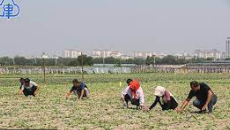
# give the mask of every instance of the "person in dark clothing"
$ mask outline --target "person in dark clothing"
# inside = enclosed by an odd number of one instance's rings
[[[25,78],[27,79],[24,79],[24,83],[22,85],[19,93],[22,94],[24,94],[26,97],[31,95],[32,96],[36,96],[37,93],[39,89],[38,85],[34,82],[32,82],[29,78]]]
[[[177,108],[178,104],[176,100],[175,99],[172,94],[163,87],[161,86],[157,86],[155,90],[155,94],[153,94],[157,97],[156,98],[153,104],[152,104],[148,110],[148,111],[154,108],[157,104],[158,102],[162,108],[162,110],[168,110],[172,109],[173,110]],[[162,97],[162,101],[161,103],[161,99]]]
[[[208,85],[204,83],[198,83],[197,81],[193,81],[190,83],[191,89],[187,98],[183,103],[181,108],[178,108],[177,112],[182,112],[187,106],[191,99],[192,99],[195,95],[196,99],[193,103],[193,105],[199,109],[200,109],[200,113],[206,112],[208,108],[208,112],[211,113],[213,112],[213,107],[217,102],[217,97]]]
[[[70,91],[66,94],[66,99],[69,99],[70,95],[73,93],[79,97],[77,98],[81,100],[83,97],[87,97],[85,98],[89,97],[89,91],[87,86],[82,82],[80,82],[76,79],[74,79],[73,82],[73,86]]]

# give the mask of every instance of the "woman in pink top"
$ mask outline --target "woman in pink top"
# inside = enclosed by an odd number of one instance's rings
[[[169,109],[175,110],[178,106],[178,104],[174,98],[172,94],[163,87],[161,86],[157,86],[155,89],[155,94],[154,94],[156,97],[155,102],[150,106],[149,110],[153,109],[157,104],[158,102],[162,108],[162,110],[171,110]],[[162,98],[162,102],[161,100]]]

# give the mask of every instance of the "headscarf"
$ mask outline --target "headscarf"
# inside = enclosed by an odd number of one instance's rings
[[[156,96],[163,97],[165,95],[166,91],[166,89],[165,88],[161,86],[157,86],[155,89],[155,91],[154,95]],[[170,96],[172,96],[172,95],[169,91]]]
[[[140,87],[140,82],[139,84],[138,80],[134,79],[136,80],[133,80],[130,84],[130,88],[132,92],[134,99],[136,97],[136,93],[137,91]]]

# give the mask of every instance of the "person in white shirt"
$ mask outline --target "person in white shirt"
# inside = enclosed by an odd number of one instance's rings
[[[38,85],[34,82],[33,83],[30,79],[26,78],[25,80],[24,78],[24,83],[21,87],[20,94],[24,94],[26,97],[31,95],[32,96],[36,96],[37,93],[39,89]]]
[[[129,103],[128,105],[129,101],[130,101],[132,105],[136,105],[139,110],[140,107],[140,109],[144,108],[144,103],[145,103],[143,90],[140,85],[138,81],[136,80],[134,80],[128,79],[127,82],[129,86],[125,88],[126,89],[122,92],[122,96],[123,106],[128,108],[129,107]]]
[[[130,79],[127,79],[127,82],[128,86],[126,87],[125,88],[121,94],[121,97],[124,109],[126,106],[128,109],[129,105],[128,102],[131,101],[132,93],[130,88],[129,90],[130,86],[129,88],[130,83],[134,80]]]

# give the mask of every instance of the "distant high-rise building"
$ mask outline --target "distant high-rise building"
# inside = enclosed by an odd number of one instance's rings
[[[173,56],[177,57],[179,59],[184,59],[189,60],[194,58],[195,57],[191,55],[186,53],[178,53]]]
[[[221,59],[222,57],[222,52],[219,51],[215,49],[211,50],[203,50],[197,49],[199,50],[195,50],[195,57],[200,58],[208,58]]]
[[[112,57],[117,58],[121,57],[122,53],[121,55],[121,52],[117,51],[101,50],[94,50],[93,53],[92,57],[93,56],[95,58],[105,58]]]
[[[78,56],[80,56],[82,52],[77,50],[65,50],[65,58],[78,58]]]
[[[147,58],[149,55],[151,57],[153,54],[154,53],[146,52],[135,52],[134,55],[135,58]]]
[[[225,58],[230,58],[230,37],[228,37],[226,41],[226,49],[225,56],[226,54]]]

